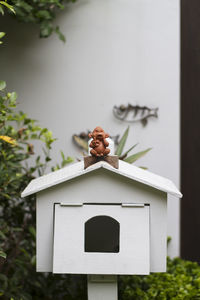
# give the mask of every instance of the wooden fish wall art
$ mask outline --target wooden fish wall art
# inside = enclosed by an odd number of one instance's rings
[[[116,106],[113,107],[113,113],[115,117],[119,120],[126,122],[133,123],[137,122],[141,122],[143,126],[146,126],[148,122],[148,119],[153,117],[154,118],[158,118],[158,108],[154,108],[152,109],[146,106],[142,106],[129,104],[128,105],[124,105]]]

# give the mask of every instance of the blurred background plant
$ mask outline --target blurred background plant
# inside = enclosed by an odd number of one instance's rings
[[[119,281],[119,300],[131,300],[135,299],[140,300],[195,300],[200,299],[200,266],[196,263],[188,261],[183,260],[179,258],[169,259],[168,257],[167,262],[167,273],[153,273],[147,276],[120,276]]]
[[[4,14],[4,8],[5,8],[9,9],[7,10],[15,14],[15,10],[14,10],[13,6],[8,3],[7,0],[5,1],[0,1],[0,12],[3,16]]]
[[[41,274],[36,274],[35,269],[35,195],[23,199],[21,197],[21,193],[30,181],[37,175],[43,175],[47,166],[51,162],[50,152],[54,139],[51,132],[46,128],[41,128],[35,120],[31,119],[23,112],[16,113],[15,109],[16,107],[17,94],[14,92],[6,92],[6,83],[0,80],[0,296],[6,299],[14,298],[15,299],[37,299],[37,293],[41,294],[41,299],[47,299],[46,296],[50,291],[52,299],[56,297],[54,293],[60,286],[60,296],[62,293],[62,276],[58,281],[53,279],[53,275]],[[32,140],[38,141],[43,149],[44,157],[35,155]],[[62,160],[60,165],[58,164],[52,170],[58,169],[73,161],[72,157],[66,157],[62,151],[61,154]],[[67,295],[67,280],[63,287],[64,294]],[[28,161],[30,157],[35,157],[35,160]],[[49,285],[49,289],[45,289],[45,285]],[[70,285],[70,291],[74,284]]]
[[[9,2],[11,5],[4,1],[0,1],[0,11],[2,14],[4,13],[3,6],[7,6],[9,8],[8,13],[11,13],[15,11],[15,15],[13,16],[17,21],[25,23],[31,23],[36,25],[39,29],[39,33],[40,37],[45,38],[50,36],[54,31],[58,35],[59,39],[65,42],[65,37],[61,31],[60,32],[59,26],[52,24],[56,18],[56,16],[60,10],[64,10],[66,5],[67,7],[71,3],[75,2],[77,0],[33,0],[35,1],[27,0],[10,0]]]
[[[15,12],[13,6],[7,3],[7,1],[0,1],[0,14],[3,15],[4,15],[4,8],[7,8],[8,10],[9,11],[14,14],[15,14]],[[6,33],[4,32],[0,32],[0,44],[1,44],[3,43],[1,39],[5,36]]]
[[[129,128],[128,126],[121,138],[118,145],[117,146],[115,153],[115,155],[119,156],[119,159],[123,160],[131,164],[135,162],[146,154],[152,149],[150,148],[149,148],[131,155],[129,157],[128,154],[139,144],[135,144],[130,148],[126,151],[124,153],[124,150],[127,140],[129,132]]]

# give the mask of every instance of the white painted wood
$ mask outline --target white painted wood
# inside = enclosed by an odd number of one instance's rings
[[[83,203],[60,203],[60,206],[76,206],[74,207],[79,206],[83,206]]]
[[[131,203],[122,203],[122,207],[130,207],[128,208],[133,207],[144,207],[145,204]]]
[[[110,275],[105,276],[89,275],[88,278],[88,300],[117,300],[118,298],[117,278],[117,276],[108,276]]]
[[[112,283],[117,281],[117,275],[95,275],[97,274],[93,275],[94,274],[90,275],[87,276],[88,282],[97,283],[101,283],[105,282]]]
[[[55,204],[54,225],[54,241],[53,264],[53,273],[90,274],[135,274],[140,275],[149,274],[150,270],[150,265],[149,214],[149,206],[133,208],[133,207],[125,209],[119,205],[84,205],[81,207],[60,206],[59,204]],[[84,230],[85,222],[95,216],[105,216],[103,215],[112,217],[120,223],[120,238],[119,253],[110,253],[84,252]]]
[[[91,173],[85,174],[85,176],[78,177],[64,183],[43,191],[37,194],[37,271],[42,272],[52,272],[53,252],[53,209],[54,203],[72,203],[72,198],[74,203],[91,203],[98,202],[105,203],[109,202],[118,203],[128,203],[132,202],[140,204],[146,203],[150,205],[150,225],[151,229],[150,248],[150,272],[166,272],[166,253],[167,247],[166,243],[167,235],[167,194],[160,191],[144,185],[103,169],[99,169]]]
[[[180,198],[183,196],[176,187],[170,180],[142,169],[130,164],[123,161],[119,160],[119,169],[114,168],[109,164],[103,161],[97,163],[93,165],[86,169],[84,169],[84,165],[82,161],[71,165],[62,169],[56,171],[32,180],[23,192],[21,197],[24,197],[56,185],[74,178],[85,174],[98,169],[103,168],[123,176],[150,186],[154,188],[168,193]]]

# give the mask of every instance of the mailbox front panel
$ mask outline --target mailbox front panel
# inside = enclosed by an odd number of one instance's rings
[[[53,273],[91,274],[149,274],[150,268],[149,213],[149,206],[143,205],[138,206],[133,204],[122,206],[124,205],[87,204],[74,206],[68,205],[55,204],[54,211],[54,234],[53,257]]]

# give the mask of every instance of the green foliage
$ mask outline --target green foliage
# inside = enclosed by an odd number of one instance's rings
[[[6,87],[6,82],[1,80],[0,81],[0,91],[4,90]]]
[[[117,147],[116,152],[115,150],[115,155],[118,155],[119,157],[119,159],[123,160],[131,164],[133,163],[142,157],[148,152],[152,149],[150,148],[149,148],[143,151],[135,153],[128,157],[127,156],[138,144],[133,145],[133,146],[124,153],[123,152],[124,149],[126,144],[129,132],[129,126],[128,126],[121,138]]]
[[[55,164],[57,165],[51,168],[52,171],[55,171],[61,168],[59,167],[63,167],[62,168],[66,166],[68,164],[74,161],[73,158],[68,156],[66,158],[65,156],[63,152],[64,151],[61,151],[61,155],[62,159],[61,166],[59,164]]]
[[[149,148],[143,151],[141,151],[130,156],[123,160],[125,161],[132,164],[133,163],[138,160],[138,159],[142,157],[153,148]]]
[[[121,138],[118,146],[115,153],[117,156],[121,156],[123,150],[128,137],[129,129],[129,125],[128,127]]]
[[[36,174],[42,175],[51,159],[50,154],[52,143],[56,140],[52,137],[52,133],[46,128],[41,128],[36,121],[31,119],[23,112],[16,113],[16,104],[17,94],[14,92],[6,92],[6,83],[0,80],[0,295],[5,299],[20,299],[24,300],[33,299],[65,299],[65,295],[72,295],[73,293],[67,286],[71,279],[69,276],[65,281],[65,277],[54,278],[53,275],[37,274],[35,270],[35,195],[22,199],[20,195],[23,190]],[[35,140],[43,146],[44,156],[43,160],[39,155],[34,160],[34,147],[30,140]],[[62,160],[61,167],[72,161],[71,157],[66,157],[62,151]],[[57,297],[58,289],[61,294]],[[56,169],[61,168],[57,164]],[[71,290],[73,285],[69,284]]]
[[[4,15],[4,9],[5,7],[11,12],[15,14],[15,12],[13,6],[8,4],[7,1],[7,0],[5,1],[0,1],[0,14]],[[0,32],[0,43],[1,45],[3,42],[1,40],[5,35],[5,32]],[[2,80],[0,83],[0,86],[3,82]],[[1,86],[0,88],[1,90]]]
[[[4,14],[4,9],[5,7],[11,12],[15,14],[15,10],[14,10],[13,6],[7,3],[7,0],[3,1],[0,1],[0,12],[3,16]]]
[[[16,13],[15,17],[18,21],[26,23],[31,23],[39,25],[40,37],[46,38],[50,36],[54,31],[60,39],[65,42],[65,37],[60,31],[59,27],[54,25],[53,23],[59,10],[63,10],[66,4],[68,4],[71,2],[75,2],[75,0],[33,0],[35,1],[29,0],[10,0],[10,4],[11,3]]]
[[[0,32],[0,43],[1,45],[3,42],[1,40],[5,35],[5,32]]]
[[[168,267],[166,273],[153,273],[148,276],[126,276],[120,277],[119,294],[121,300],[131,300],[135,299],[140,300],[154,300],[152,299],[161,300],[196,300],[200,299],[200,266],[196,263],[191,262],[183,260],[179,258],[172,259],[168,258]]]

